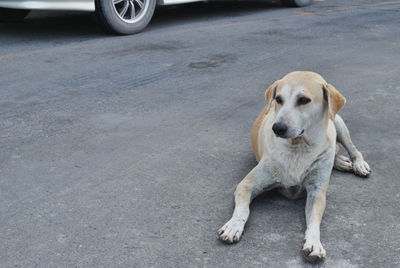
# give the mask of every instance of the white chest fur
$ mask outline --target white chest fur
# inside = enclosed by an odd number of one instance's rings
[[[312,166],[318,159],[318,152],[306,147],[302,144],[292,146],[284,145],[280,146],[277,146],[278,148],[270,148],[275,152],[271,154],[272,165],[274,170],[278,170],[278,176],[280,183],[287,187],[297,185],[301,185],[304,179]],[[282,150],[278,150],[279,147],[286,147]]]
[[[334,157],[336,132],[334,128],[333,124],[329,124],[327,132],[321,133],[311,140],[306,138],[301,137],[294,140],[280,138],[275,136],[272,131],[265,131],[262,144],[264,145],[263,152],[265,152],[266,162],[277,181],[282,187],[287,188],[294,187],[292,186],[302,187],[304,180],[310,172],[318,166],[318,169],[320,163],[326,160]]]

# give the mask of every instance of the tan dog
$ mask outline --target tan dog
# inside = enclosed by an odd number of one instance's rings
[[[267,90],[265,94],[267,104],[256,119],[251,131],[251,142],[258,164],[239,184],[235,192],[235,207],[232,218],[219,230],[218,234],[223,241],[230,243],[239,241],[249,214],[249,204],[260,193],[267,190],[276,189],[289,198],[298,198],[307,192],[306,213],[306,220],[307,228],[305,234],[303,250],[306,259],[313,262],[320,261],[326,257],[326,253],[320,241],[320,223],[325,209],[326,193],[330,178],[332,167],[342,171],[349,171],[361,176],[367,176],[370,172],[369,166],[364,160],[362,155],[352,143],[349,132],[343,120],[337,113],[345,103],[345,99],[333,86],[329,84],[317,73],[302,71],[290,73],[272,84]],[[337,154],[338,148],[338,142],[342,144],[349,154],[350,158]]]

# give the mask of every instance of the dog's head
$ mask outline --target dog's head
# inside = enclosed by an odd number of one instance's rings
[[[272,128],[275,134],[282,138],[295,138],[301,136],[316,124],[329,118],[334,118],[336,114],[343,106],[346,100],[335,87],[329,84],[317,73],[305,71],[300,71],[287,74],[282,79],[275,82],[268,88],[265,94],[267,103],[266,112],[268,113],[269,109],[275,109],[275,120]]]

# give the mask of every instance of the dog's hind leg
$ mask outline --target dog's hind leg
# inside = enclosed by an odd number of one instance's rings
[[[250,214],[249,206],[251,201],[260,193],[266,190],[272,189],[275,181],[265,166],[265,163],[262,159],[257,166],[240,182],[235,191],[235,208],[232,217],[218,232],[220,239],[225,242],[230,243],[238,242],[243,233],[244,227]]]
[[[360,176],[367,176],[370,174],[371,170],[367,162],[365,162],[362,155],[355,146],[352,141],[350,135],[349,131],[346,125],[338,113],[335,117],[334,122],[337,133],[337,141],[342,144],[349,154],[350,159],[342,155],[336,154],[335,159],[334,167],[339,170],[346,171],[352,171],[356,174]],[[348,168],[350,167],[349,163],[351,163],[351,169]]]
[[[343,155],[341,155],[337,153],[335,156],[334,164],[334,168],[337,170],[347,172],[352,172],[353,170],[352,165],[352,161],[347,157]]]

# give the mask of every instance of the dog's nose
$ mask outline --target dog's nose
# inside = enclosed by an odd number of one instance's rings
[[[285,123],[277,122],[279,123],[274,123],[272,127],[272,129],[276,135],[280,136],[284,135],[287,131],[288,128],[286,124]]]

